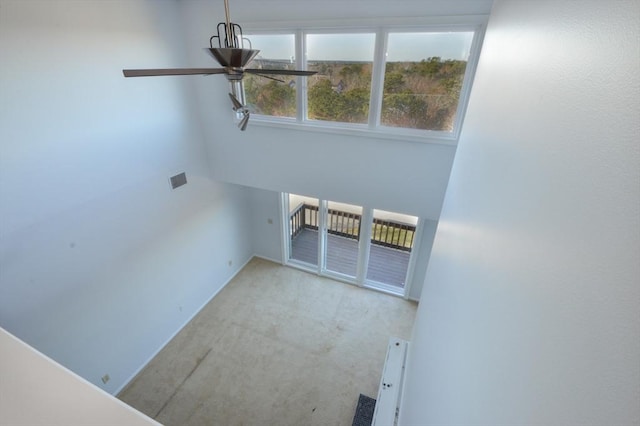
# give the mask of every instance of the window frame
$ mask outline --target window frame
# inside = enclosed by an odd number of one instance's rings
[[[379,40],[379,33],[374,29],[369,28],[347,29],[313,29],[305,28],[301,33],[303,50],[301,55],[303,58],[302,69],[307,69],[308,64],[306,40],[306,35],[341,34],[347,35],[352,34],[374,34],[374,41],[372,63],[372,77],[370,91],[369,106],[369,115],[366,123],[353,123],[334,121],[317,120],[308,118],[308,79],[299,77],[298,80],[304,80],[304,85],[303,90],[301,90],[302,104],[298,103],[298,107],[302,105],[302,112],[299,123],[307,125],[314,125],[336,127],[338,130],[344,127],[364,130],[371,128],[371,106],[373,102],[374,87],[373,83],[375,78],[374,69],[376,66],[377,53]]]
[[[388,18],[360,20],[322,21],[250,23],[244,25],[245,36],[250,39],[252,34],[293,34],[295,38],[295,61],[297,69],[306,69],[306,34],[375,33],[375,40],[368,123],[366,124],[316,120],[308,120],[307,115],[307,95],[309,87],[306,78],[296,77],[296,118],[289,118],[255,114],[251,116],[253,125],[375,138],[450,145],[457,145],[464,118],[485,32],[488,15],[465,15],[412,18]],[[381,125],[381,110],[382,106],[388,34],[405,32],[474,32],[460,93],[453,129],[451,132],[387,126]]]
[[[296,77],[296,117],[283,117],[260,114],[252,112],[251,115],[251,123],[269,121],[274,120],[278,122],[293,124],[298,122],[299,116],[300,94],[301,90],[299,88],[300,78]],[[295,69],[303,69],[303,63],[299,61],[298,54],[298,35],[297,31],[293,31],[284,29],[286,30],[253,31],[253,35],[294,35],[294,41]],[[243,39],[249,39],[252,49],[254,48],[250,33],[245,35],[243,30]]]

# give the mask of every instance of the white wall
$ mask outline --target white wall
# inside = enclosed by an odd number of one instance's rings
[[[495,1],[487,32],[466,121],[452,173],[413,334],[401,425],[445,425],[640,424],[640,262],[640,152],[638,142],[640,131],[640,61],[638,53],[640,4],[636,1],[555,1]]]
[[[233,121],[233,114],[227,94],[229,85],[221,75],[196,80],[207,143],[217,154],[210,159],[213,176],[220,180],[278,192],[288,192],[405,213],[437,220],[439,215],[455,151],[455,146],[379,139],[260,126],[253,122],[244,133],[239,131]],[[263,1],[239,0],[231,3],[231,19],[240,24],[251,22],[255,25],[271,21],[296,22],[323,19],[334,20],[379,17],[406,17],[488,13],[492,0],[474,1],[397,1],[368,1],[365,8],[360,0],[318,2],[314,1]],[[190,0],[182,2],[187,31],[189,66],[212,66],[216,63],[201,50],[207,46],[217,23],[223,19],[223,3],[215,1]],[[399,167],[380,166],[392,164]]]
[[[279,263],[283,262],[281,242],[282,238],[281,224],[280,197],[280,193],[261,189],[251,188],[250,191],[252,222],[251,234],[254,254],[261,257],[272,260]]]
[[[117,391],[238,269],[252,255],[248,190],[211,181],[206,152],[194,107],[188,78],[124,79],[121,68],[180,66],[185,62],[177,1],[134,0],[94,1],[0,1],[0,252],[0,325],[38,349],[109,392]],[[167,180],[171,175],[185,170],[189,184],[172,191]],[[100,379],[106,373],[112,378],[105,386]]]
[[[420,240],[418,247],[418,251],[414,254],[415,258],[414,270],[410,285],[408,296],[411,300],[419,301],[422,294],[422,290],[424,285],[424,280],[430,257],[438,222],[434,220],[425,219],[422,223],[422,232],[419,236]]]
[[[0,328],[0,396],[0,424],[16,426],[56,425],[77,426],[102,425],[160,425],[158,423],[96,387],[53,361]]]

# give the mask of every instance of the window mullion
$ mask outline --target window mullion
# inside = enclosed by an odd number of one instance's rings
[[[362,287],[365,283],[369,261],[372,234],[373,208],[363,207],[363,210],[361,218],[360,230],[359,253],[358,262],[357,285]]]
[[[384,75],[386,56],[386,47],[387,31],[379,28],[376,32],[376,41],[373,64],[371,88],[371,93],[369,111],[368,124],[369,128],[374,129],[380,125],[380,114],[383,94],[384,82]]]
[[[307,79],[299,76],[295,78],[298,89],[296,92],[296,102],[297,106],[296,111],[296,120],[300,123],[304,121],[306,117],[306,110],[307,106],[306,99],[306,95],[308,84]],[[295,34],[296,69],[307,70],[306,49],[304,31],[302,30],[297,30]]]

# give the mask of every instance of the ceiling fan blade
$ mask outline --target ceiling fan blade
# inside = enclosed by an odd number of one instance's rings
[[[224,68],[180,68],[176,69],[129,69],[123,70],[124,77],[134,77],[157,76],[187,75],[199,75],[222,74],[228,71]]]
[[[255,75],[264,78],[276,81],[282,83],[286,83],[284,80],[277,78],[262,74],[255,73],[257,74],[253,74]]]
[[[290,70],[268,69],[245,69],[244,71],[248,73],[257,74],[263,74],[284,75],[307,76],[309,76],[317,74],[317,71]]]

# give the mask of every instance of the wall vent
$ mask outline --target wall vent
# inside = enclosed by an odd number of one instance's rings
[[[186,175],[187,174],[183,172],[170,178],[170,182],[173,190],[187,183]]]

